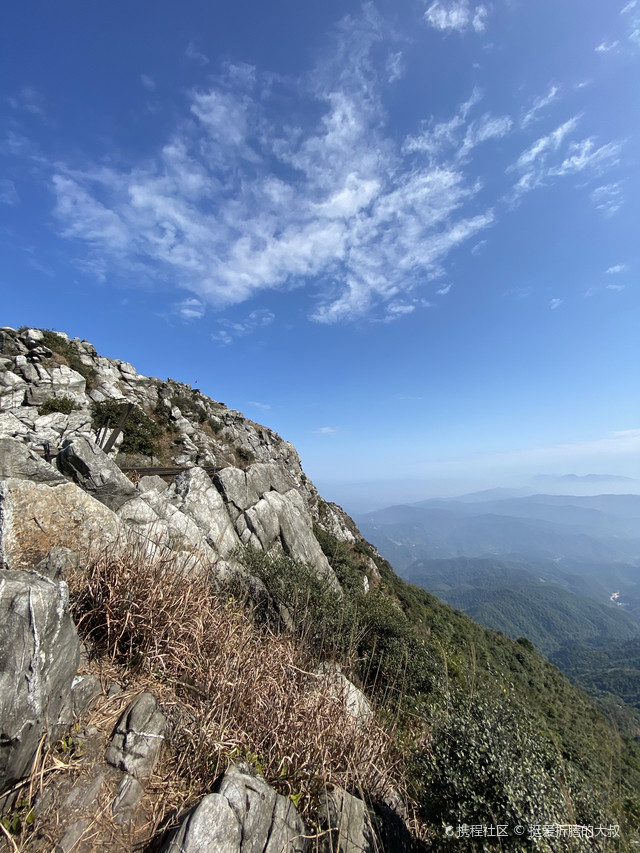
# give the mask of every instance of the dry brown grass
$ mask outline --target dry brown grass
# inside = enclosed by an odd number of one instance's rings
[[[312,672],[316,664],[294,639],[255,621],[239,601],[215,592],[201,567],[194,564],[190,572],[178,568],[172,552],[158,550],[152,559],[133,546],[115,557],[105,553],[94,559],[90,567],[68,578],[76,623],[97,661],[102,660],[121,683],[154,693],[169,721],[168,745],[150,787],[159,786],[154,815],[149,828],[150,837],[210,790],[214,779],[236,758],[248,759],[280,793],[290,796],[311,826],[319,793],[335,784],[379,798],[391,789],[403,791],[403,761],[395,740],[374,720],[365,725],[357,724],[324,681]]]

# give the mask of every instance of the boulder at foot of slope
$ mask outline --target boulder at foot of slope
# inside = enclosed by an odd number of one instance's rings
[[[188,814],[180,827],[162,848],[162,853],[199,853],[210,850],[219,853],[302,853],[308,849],[308,843],[303,822],[293,804],[289,799],[280,795],[261,777],[252,772],[248,765],[239,764],[231,767],[224,775],[218,787],[218,792],[206,796],[197,807]]]
[[[80,648],[77,632],[69,613],[68,589],[65,583],[57,583],[27,572],[0,571],[0,794],[28,774],[41,739],[45,733],[53,740],[72,722],[71,686],[78,667]]]

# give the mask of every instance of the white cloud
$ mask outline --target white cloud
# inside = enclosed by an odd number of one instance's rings
[[[323,435],[332,435],[337,433],[337,431],[334,427],[328,426],[324,426],[314,430],[314,434]]]
[[[623,202],[622,191],[620,183],[613,183],[605,185],[599,186],[592,191],[590,196],[592,201],[598,210],[601,210],[603,214],[607,217],[614,215],[622,206]]]
[[[559,87],[554,85],[550,87],[549,91],[546,95],[535,98],[532,105],[522,118],[520,127],[525,128],[538,118],[538,114],[546,107],[557,99],[560,91]]]
[[[141,83],[147,90],[151,91],[155,91],[156,85],[154,79],[150,76],[146,74],[142,73],[140,76]]]
[[[203,318],[206,308],[205,304],[199,299],[193,297],[185,299],[176,306],[177,314],[184,320],[193,320]]]
[[[437,290],[436,293],[438,295],[446,295],[450,292],[452,288],[452,284],[448,284],[443,287]]]
[[[615,143],[609,143],[597,148],[593,137],[579,142],[573,142],[569,144],[567,155],[560,165],[550,168],[548,174],[562,176],[582,171],[586,169],[598,168],[604,164],[613,165],[619,161],[620,145]]]
[[[563,302],[563,300],[559,298],[552,298],[549,303],[549,307],[553,310],[557,309]]]
[[[615,291],[621,291],[625,289],[625,285],[623,284],[609,284],[605,286],[607,289]]]
[[[606,274],[617,274],[626,271],[626,264],[617,264],[610,267],[606,270]]]
[[[446,122],[425,121],[422,132],[398,141],[383,106],[379,88],[388,82],[387,70],[376,65],[371,51],[381,42],[383,29],[372,7],[366,7],[360,18],[344,20],[331,56],[325,58],[307,79],[279,80],[276,96],[271,75],[262,75],[248,65],[229,65],[205,87],[189,92],[182,117],[162,144],[138,162],[118,163],[114,157],[106,167],[56,163],[53,186],[57,199],[55,211],[62,234],[79,246],[78,266],[103,278],[111,271],[171,283],[199,303],[221,308],[236,305],[266,290],[307,287],[312,301],[311,318],[330,324],[369,315],[378,319],[398,318],[424,306],[418,291],[442,271],[450,253],[491,226],[495,216],[489,204],[480,200],[481,185],[470,167],[472,151],[481,144],[488,147],[513,129],[511,117],[474,113],[482,94],[477,90]],[[254,319],[220,325],[213,339],[226,344],[259,328]],[[279,104],[285,92],[296,108],[283,117]],[[182,305],[187,314],[200,310],[195,303]]]
[[[477,32],[482,32],[486,28],[487,8],[484,4],[472,7],[467,0],[435,0],[426,11],[424,16],[429,25],[441,31],[456,31],[461,32],[470,28]]]
[[[546,184],[552,178],[563,177],[585,171],[590,171],[597,175],[609,167],[618,163],[621,145],[617,143],[607,143],[598,147],[593,137],[577,141],[568,141],[568,137],[577,129],[579,117],[575,116],[565,122],[550,133],[539,138],[522,153],[515,164],[509,167],[507,171],[519,171],[521,175],[514,188],[513,197],[517,198],[526,192]]]
[[[619,45],[619,41],[615,41],[609,42],[602,41],[597,47],[596,45],[595,51],[601,53],[605,53],[615,49]]]
[[[248,405],[252,406],[261,410],[269,410],[271,409],[271,405],[260,402],[254,401],[249,401]]]
[[[11,205],[19,204],[20,199],[13,181],[9,179],[0,179],[0,203]]]
[[[209,59],[201,52],[197,49],[193,40],[188,43],[185,53],[186,57],[191,60],[196,62],[201,65],[206,65],[209,63]]]
[[[16,110],[22,110],[38,117],[47,123],[47,116],[44,107],[44,98],[40,92],[30,86],[24,86],[17,95],[8,97],[7,99],[11,107]]]
[[[252,312],[242,320],[234,321],[223,319],[219,321],[220,329],[211,335],[212,339],[222,344],[227,345],[231,344],[235,339],[245,337],[254,333],[261,328],[269,326],[275,320],[275,315],[270,311],[263,309],[259,309]]]
[[[621,10],[620,14],[625,14],[629,12],[634,9],[637,5],[637,0],[630,0]]]

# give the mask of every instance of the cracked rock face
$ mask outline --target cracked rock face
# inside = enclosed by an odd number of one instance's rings
[[[71,699],[71,686],[78,666],[80,646],[77,633],[69,613],[68,588],[64,582],[57,583],[28,572],[0,571],[0,793],[27,774],[45,730],[52,741],[72,722]]]

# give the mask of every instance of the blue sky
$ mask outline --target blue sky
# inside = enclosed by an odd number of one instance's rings
[[[640,1],[550,0],[423,0],[368,3],[237,0],[233,5],[195,0],[97,4],[74,0],[51,4],[26,0],[5,6],[0,34],[0,280],[4,324],[45,326],[88,338],[104,354],[130,361],[143,373],[182,380],[277,430],[298,447],[305,469],[327,496],[352,508],[513,481],[541,473],[607,473],[640,477],[638,288],[640,200]]]

